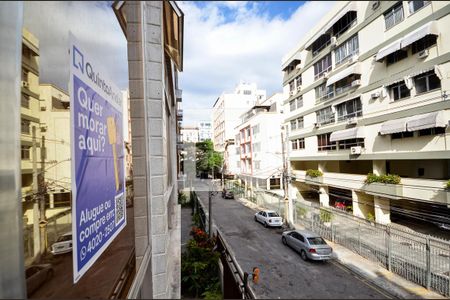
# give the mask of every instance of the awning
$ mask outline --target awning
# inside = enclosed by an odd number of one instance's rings
[[[401,45],[402,39],[398,39],[392,43],[380,49],[377,53],[376,57],[376,61],[378,61],[382,59],[388,55],[393,53],[401,49]]]
[[[409,118],[403,118],[399,119],[396,119],[387,121],[382,124],[380,129],[379,132],[381,135],[393,134],[394,133],[405,132],[407,127],[407,123],[409,120]]]
[[[353,128],[347,129],[333,132],[330,136],[330,142],[334,142],[339,141],[346,140],[350,139],[363,138],[365,137],[364,132],[364,127],[355,127]]]
[[[316,40],[320,37],[325,34],[325,30],[321,30],[310,39],[309,40],[305,45],[305,49],[308,50]]]
[[[296,64],[300,63],[301,59],[301,53],[299,52],[297,52],[283,64],[282,65],[282,71],[286,71],[286,70],[292,63]]]
[[[411,117],[407,123],[407,130],[410,131],[415,131],[419,130],[432,128],[437,127],[446,127],[447,123],[447,119],[446,121],[444,114],[444,111],[436,111],[438,112],[434,112],[415,116]]]
[[[439,34],[436,23],[435,21],[431,21],[422,26],[410,33],[403,37],[401,44],[401,48],[407,47],[408,46],[414,42],[428,35],[437,35]]]
[[[327,24],[324,28],[324,32],[328,31],[335,23],[349,12],[352,11],[356,11],[356,2],[351,1],[346,7],[345,7],[332,19]]]
[[[327,81],[327,86],[332,84],[352,74],[361,74],[360,69],[360,65],[361,64],[357,63],[353,65],[334,75],[330,77]]]

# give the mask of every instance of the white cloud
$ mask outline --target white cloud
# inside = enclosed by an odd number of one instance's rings
[[[184,125],[194,123],[201,119],[210,119],[211,109],[218,96],[224,91],[232,91],[237,83],[241,80],[256,82],[259,89],[266,89],[268,95],[282,90],[281,58],[294,48],[333,6],[335,2],[308,2],[301,6],[286,21],[278,17],[273,18],[259,12],[259,2],[241,2],[235,1],[207,2],[201,10],[194,2],[187,1],[178,3],[185,14],[184,51],[184,70],[180,77],[181,87],[183,91]]]

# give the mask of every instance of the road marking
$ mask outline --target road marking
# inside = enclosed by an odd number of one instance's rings
[[[335,266],[338,267],[343,270],[357,278],[357,279],[371,288],[384,296],[389,299],[394,299],[394,297],[386,294],[386,292],[385,292],[376,286],[360,276],[360,275],[348,269],[340,264],[333,261],[329,261]]]

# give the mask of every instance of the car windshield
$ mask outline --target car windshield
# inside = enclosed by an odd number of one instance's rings
[[[310,237],[312,238],[307,238],[307,239],[311,245],[326,245],[326,242],[320,237]]]
[[[65,236],[60,236],[57,240],[57,242],[69,241],[72,240],[72,235],[63,235]]]
[[[269,212],[268,215],[270,217],[279,217],[279,215],[275,212]]]

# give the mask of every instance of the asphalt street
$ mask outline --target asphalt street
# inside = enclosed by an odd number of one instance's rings
[[[254,221],[254,211],[234,200],[226,200],[221,198],[221,193],[217,192],[212,199],[212,214],[214,222],[224,235],[226,240],[234,252],[242,270],[251,273],[252,267],[259,267],[261,271],[259,284],[251,284],[258,298],[312,298],[369,299],[380,299],[393,298],[391,295],[366,281],[336,261],[322,262],[306,262],[301,259],[299,254],[292,249],[282,244],[281,239],[282,230],[273,228],[266,229],[263,225]],[[196,182],[197,193],[205,207],[208,208],[208,195],[207,180]]]

